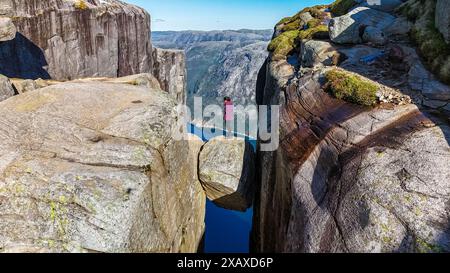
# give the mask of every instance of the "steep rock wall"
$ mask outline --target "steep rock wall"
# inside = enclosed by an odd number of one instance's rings
[[[178,53],[170,58],[165,58],[157,54],[154,60],[150,34],[150,15],[142,8],[116,0],[100,1],[96,0],[0,0],[0,15],[12,18],[18,32],[14,40],[0,44],[0,73],[13,78],[51,78],[57,80],[68,80],[87,77],[118,77],[142,73],[153,73],[155,67],[158,79],[162,84],[164,90],[170,92],[184,93],[185,80],[184,57],[182,53]],[[169,69],[169,72],[160,72],[160,67],[179,67],[179,69]]]
[[[186,87],[187,83],[186,74],[187,76],[186,67],[186,60],[184,52],[180,50],[170,50],[162,49],[154,47],[152,56],[154,61],[153,74],[160,82],[161,88],[165,90],[175,97],[179,103],[184,103],[186,100]]]
[[[336,63],[319,62],[312,67],[302,66],[302,46],[293,44],[292,49],[283,60],[271,54],[258,77],[257,102],[261,105],[280,105],[280,148],[273,152],[258,152],[259,183],[255,200],[254,228],[252,234],[253,250],[260,252],[450,252],[450,194],[449,189],[450,173],[449,124],[446,110],[429,104],[426,85],[416,86],[413,72],[416,66],[423,67],[413,49],[400,49],[405,55],[401,62],[392,61],[395,57],[380,57],[369,63],[361,62],[362,57],[376,55],[378,49],[363,45],[359,45],[352,48],[336,46],[335,50],[344,58]],[[358,74],[366,83],[375,78],[378,91],[394,89],[410,95],[415,103],[384,103],[383,96],[378,97],[379,102],[375,106],[365,107],[340,100],[330,95],[324,84],[326,72],[335,64]],[[298,60],[298,65],[291,65],[287,60]],[[399,84],[398,79],[410,77],[407,81]],[[380,70],[390,71],[380,77]],[[427,73],[420,79],[428,82]],[[389,38],[402,39],[397,36]]]
[[[139,85],[129,77],[122,79],[73,81],[53,85],[16,96],[0,103],[1,119],[5,129],[0,132],[0,252],[104,252],[108,253],[137,252],[197,252],[204,230],[205,204],[206,197],[197,176],[197,158],[203,143],[196,138],[178,141],[172,138],[178,118],[174,109],[176,102],[173,98],[150,83]]]

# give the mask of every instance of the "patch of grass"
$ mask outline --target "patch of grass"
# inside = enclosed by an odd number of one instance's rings
[[[317,26],[300,31],[299,32],[298,38],[303,40],[304,39],[322,39],[327,37],[328,36],[329,36],[328,30],[328,26],[324,25],[317,25]]]
[[[353,7],[357,4],[356,1],[352,0],[338,0],[331,4],[331,13],[335,16],[341,16],[347,14],[350,10]]]
[[[277,59],[285,57],[295,49],[296,45],[296,40],[298,36],[300,31],[298,30],[294,30],[290,31],[284,32],[277,37],[271,41],[268,47],[268,50],[274,54],[274,58]]]
[[[418,0],[409,2],[401,8],[401,12],[410,20],[416,22],[410,34],[412,40],[416,43],[418,48],[428,67],[433,73],[437,75],[440,80],[450,85],[450,45],[446,43],[445,39],[435,26],[435,16],[436,0]]]
[[[304,24],[300,21],[302,20],[296,20],[287,23],[281,28],[282,32],[285,32],[295,30],[300,30],[298,29],[303,28]]]
[[[269,43],[268,50],[273,53],[273,60],[279,60],[285,58],[296,49],[299,48],[300,41],[304,39],[321,39],[329,37],[328,32],[328,27],[322,24],[325,17],[324,9],[330,7],[327,5],[321,5],[317,6],[306,8],[293,16],[282,19],[277,25],[277,29],[280,34]],[[305,22],[302,18],[305,13],[310,13],[313,18]]]
[[[327,5],[316,5],[318,6],[309,7],[302,10],[295,15],[291,17],[287,17],[282,19],[281,21],[277,23],[277,27],[281,27],[279,32],[284,32],[294,30],[298,30],[303,28],[309,22],[303,22],[301,19],[302,15],[309,12],[312,17],[318,20],[322,20],[324,17],[323,9],[330,7]]]
[[[325,75],[327,82],[327,90],[337,98],[342,99],[349,102],[366,106],[371,106],[376,104],[377,100],[376,93],[378,89],[376,85],[370,82],[369,82],[358,76],[338,69],[329,70]]]

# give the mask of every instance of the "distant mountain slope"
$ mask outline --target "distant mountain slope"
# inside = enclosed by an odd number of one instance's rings
[[[233,98],[236,103],[246,104],[255,102],[255,92],[256,80],[259,69],[263,64],[268,54],[266,50],[268,42],[272,36],[273,30],[239,30],[237,31],[214,31],[204,32],[200,31],[164,32],[152,32],[152,40],[154,45],[158,47],[165,48],[184,49],[186,52],[187,59],[189,103],[191,103],[194,95],[204,97],[204,103],[220,102],[224,96],[229,96]]]

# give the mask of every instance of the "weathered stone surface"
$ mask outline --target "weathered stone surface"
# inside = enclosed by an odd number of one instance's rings
[[[379,46],[385,45],[387,43],[387,39],[383,31],[377,28],[371,26],[367,26],[369,27],[366,27],[363,34],[362,39],[364,42],[368,42],[373,44]]]
[[[401,0],[356,0],[357,3],[358,1],[359,6],[372,8],[375,9],[383,11],[389,12],[393,11],[398,7],[405,1]]]
[[[132,75],[118,78],[85,78],[76,80],[73,82],[91,82],[95,81],[109,83],[117,83],[128,84],[136,86],[141,86],[149,89],[153,89],[162,90],[158,80],[151,74],[147,73],[143,73],[143,74]]]
[[[10,41],[11,40],[15,38],[17,30],[11,19],[7,17],[0,17],[0,42]]]
[[[95,0],[83,1],[87,8],[77,8],[77,1],[31,0],[9,0],[3,5],[12,7],[12,14],[15,25],[22,36],[40,49],[45,56],[47,70],[51,78],[59,80],[74,79],[84,77],[116,77],[151,71],[152,66],[150,36],[150,15],[142,9],[116,0],[107,0],[103,1]],[[17,45],[17,51],[21,50],[21,45]]]
[[[314,67],[321,64],[328,66],[335,64],[338,52],[336,50],[333,45],[325,41],[309,40],[302,43],[301,54],[301,65],[305,67]]]
[[[275,101],[284,100],[280,110],[280,148],[274,152],[259,152],[258,169],[261,177],[259,193],[256,199],[253,237],[256,250],[266,252],[450,252],[450,218],[448,214],[450,195],[450,154],[449,141],[450,129],[445,120],[422,113],[413,104],[390,107],[379,107],[368,109],[332,98],[323,90],[318,76],[311,72],[291,80],[286,86],[276,86],[278,73],[269,58],[264,79],[258,90],[259,104],[271,104]]]
[[[15,92],[12,85],[11,81],[6,77],[2,75],[0,75],[0,101],[2,101],[14,96]]]
[[[13,82],[14,87],[17,91],[20,94],[35,90],[39,88],[38,84],[33,80],[14,79],[12,79],[12,84]]]
[[[450,43],[450,2],[447,0],[437,0],[436,7],[436,26],[444,36],[446,40],[446,41]]]
[[[333,18],[330,22],[329,27],[331,40],[336,43],[345,44],[355,44],[362,43],[363,39],[362,35],[363,33],[361,28],[372,27],[381,31],[385,28],[391,25],[396,18],[388,13],[365,7],[359,7],[354,9],[347,14],[339,17]]]
[[[155,48],[153,48],[153,57],[154,63],[153,74],[160,80],[160,84],[163,90],[165,90],[175,97],[179,103],[184,103],[186,100],[186,86],[187,82],[186,77],[186,61],[184,52],[180,50],[170,50]]]
[[[11,17],[18,30],[16,38],[4,43],[0,44],[0,73],[11,78],[69,80],[90,77],[117,77],[142,73],[150,73],[154,74],[164,90],[179,97],[184,94],[185,79],[184,56],[182,52],[169,52],[153,51],[150,39],[150,16],[144,9],[116,0],[55,1],[51,0],[34,1],[16,0],[2,0],[0,8],[0,14]]]
[[[408,82],[411,88],[414,90],[420,91],[426,98],[433,100],[444,100],[442,101],[450,100],[450,87],[438,81],[424,66],[419,60],[412,65],[408,75]]]
[[[395,19],[395,20],[391,25],[384,29],[384,33],[388,36],[399,35],[407,35],[411,31],[413,24],[405,17],[399,17]]]
[[[136,85],[95,81],[61,83],[16,96],[0,104],[0,122],[3,127],[0,138],[0,252],[196,252],[203,234],[205,209],[205,196],[197,175],[197,158],[201,145],[198,141],[177,141],[172,138],[172,132],[176,126],[175,100],[165,92]]]
[[[431,108],[436,109],[441,108],[447,105],[448,102],[446,101],[434,100],[430,100],[426,99],[423,101],[423,105]]]
[[[206,143],[203,147],[199,157],[199,178],[205,189],[208,198],[220,206],[228,209],[235,210],[244,211],[252,205],[254,185],[255,169],[254,152],[249,144],[244,139],[233,138],[217,137]]]

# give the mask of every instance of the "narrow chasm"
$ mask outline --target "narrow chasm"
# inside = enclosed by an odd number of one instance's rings
[[[198,175],[207,195],[206,205],[205,228],[204,241],[198,252],[209,253],[250,253],[250,236],[253,225],[253,205],[255,176],[254,159],[256,148],[256,140],[235,133],[231,136],[225,137],[226,132],[221,129],[200,128],[190,123],[189,132],[198,136],[205,142],[199,154]]]

